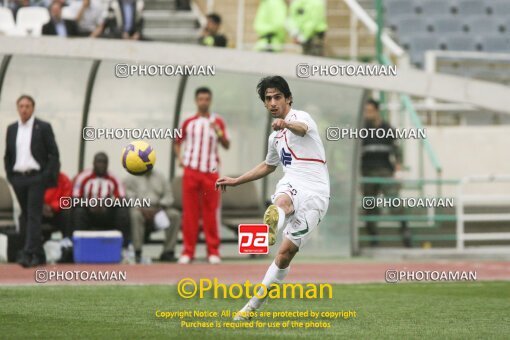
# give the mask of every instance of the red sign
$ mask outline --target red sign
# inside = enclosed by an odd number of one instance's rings
[[[266,254],[269,252],[269,248],[268,241],[269,226],[265,224],[240,224],[238,230],[238,236],[239,254]]]

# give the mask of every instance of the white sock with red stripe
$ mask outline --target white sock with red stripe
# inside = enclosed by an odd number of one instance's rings
[[[272,284],[280,284],[285,278],[290,270],[290,266],[281,270],[275,263],[274,260],[269,267],[262,282],[265,286],[267,291],[268,292]],[[249,302],[252,307],[256,309],[260,308],[260,307],[266,298],[259,299],[257,296],[261,296],[264,294],[264,290],[265,289],[261,288],[256,295],[254,295]]]

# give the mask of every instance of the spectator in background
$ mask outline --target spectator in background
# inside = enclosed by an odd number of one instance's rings
[[[46,264],[46,258],[42,243],[41,224],[45,189],[56,184],[59,171],[59,154],[51,124],[34,117],[35,101],[31,96],[21,95],[16,102],[19,116],[19,121],[8,126],[6,136],[6,146],[4,158],[4,163],[6,175],[14,190],[21,209],[20,222],[21,235],[24,239],[24,248],[17,262],[24,267],[31,267]]]
[[[99,152],[94,155],[93,170],[84,170],[76,176],[73,182],[73,189],[72,196],[75,197],[88,199],[95,198],[121,198],[125,197],[125,191],[120,181],[112,174],[108,172],[108,156],[103,152]],[[123,248],[127,248],[130,240],[129,225],[129,213],[127,209],[123,207],[105,207],[98,206],[94,207],[73,207],[73,230],[107,230],[116,229],[121,231],[123,235]]]
[[[102,38],[119,39],[122,37],[122,30],[117,23],[117,20],[113,8],[110,6],[107,10],[106,16],[104,20],[103,27],[103,32],[101,36]]]
[[[175,10],[180,11],[191,11],[191,5],[190,0],[176,0],[175,3]]]
[[[61,243],[62,255],[59,263],[73,263],[72,234],[72,224],[70,210],[66,209],[61,209],[60,200],[63,197],[71,197],[72,191],[72,184],[68,176],[61,172],[58,174],[57,186],[47,188],[44,195],[43,216],[42,223],[50,224],[54,229],[62,232],[63,236]]]
[[[184,248],[178,262],[182,264],[188,264],[193,260],[200,227],[199,222],[201,218],[207,246],[208,261],[212,264],[217,264],[221,262],[219,251],[220,240],[218,226],[218,218],[219,192],[215,190],[215,184],[218,177],[219,160],[218,145],[228,149],[230,144],[224,120],[218,115],[209,111],[212,98],[212,91],[208,88],[202,87],[195,90],[195,100],[198,112],[193,116],[185,120],[181,125],[182,137],[175,140],[174,149],[179,166],[184,167],[182,191],[183,203],[183,226],[182,231]],[[184,142],[184,152],[181,154],[181,146]]]
[[[393,138],[380,138],[368,136],[362,140],[362,155],[361,164],[363,177],[378,177],[393,178],[396,171],[401,171],[402,155],[400,149]],[[365,128],[370,129],[382,129],[386,131],[393,128],[389,124],[382,119],[379,110],[379,103],[371,98],[365,105],[364,112]],[[381,193],[386,197],[391,198],[395,198],[399,196],[399,184],[392,184],[365,183],[362,189],[364,197],[376,197]],[[403,240],[404,246],[411,247],[411,235],[406,221],[401,221],[401,233]],[[369,235],[374,236],[378,235],[376,222],[366,222],[366,228]],[[380,214],[377,208],[372,209],[365,209],[365,214],[374,216]],[[402,215],[402,209],[396,209],[392,212]],[[374,239],[370,245],[375,246],[379,243]]]
[[[143,0],[113,0],[110,4],[111,11],[115,20],[117,26],[117,30],[120,34],[122,39],[140,40],[144,37],[142,36],[143,22],[143,10],[144,4]]]
[[[202,35],[199,39],[199,44],[207,46],[222,47],[227,47],[227,38],[222,34],[218,33],[221,23],[221,17],[215,13],[207,15],[207,23]]]
[[[290,34],[293,38],[295,43],[301,44],[305,55],[324,56],[324,43],[325,33],[327,29],[327,25],[325,3],[323,0],[293,0],[289,9],[289,22],[288,26]]]
[[[57,35],[61,37],[73,37],[78,36],[78,27],[74,21],[62,19],[62,3],[57,1],[53,1],[49,8],[51,18],[49,22],[42,26],[42,35]]]
[[[8,6],[12,11],[13,15],[16,20],[17,17],[17,13],[19,9],[23,7],[27,7],[31,6],[31,4],[30,0],[14,0],[16,1],[12,1],[8,2],[6,6]]]
[[[258,38],[255,48],[258,51],[264,51],[277,52],[282,50],[286,37],[286,31],[285,27],[287,12],[287,6],[284,0],[261,0],[255,16],[254,25],[254,30],[256,31]]]
[[[93,0],[83,0],[81,1],[75,1],[70,4],[70,7],[75,17],[75,20],[78,26],[79,35],[86,37],[99,37],[102,33],[104,29],[104,22],[105,14],[101,6],[101,4]]]
[[[177,241],[177,236],[180,229],[181,215],[176,209],[171,208],[174,200],[170,184],[161,174],[154,170],[152,170],[141,176],[131,176],[125,180],[126,189],[128,197],[138,199],[150,199],[151,208],[130,208],[130,215],[132,242],[135,252],[135,261],[140,264],[142,257],[142,247],[145,239],[151,231],[161,230],[165,230],[165,241],[162,253],[160,257],[160,261],[175,262],[175,248]]]
[[[49,8],[49,7],[53,2],[57,2],[61,4],[62,6],[63,7],[68,5],[68,1],[66,0],[30,0],[30,6],[44,7]],[[71,0],[69,1],[73,1],[75,0]]]

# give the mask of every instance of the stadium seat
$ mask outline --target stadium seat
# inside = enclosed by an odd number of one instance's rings
[[[390,28],[392,31],[396,31],[397,29],[397,23],[402,19],[402,15],[399,16],[385,16],[385,26]],[[409,14],[405,14],[407,15],[403,15],[405,17],[409,16]]]
[[[261,223],[264,211],[264,207],[261,203],[261,199],[256,186],[255,182],[249,182],[240,186],[227,188],[229,189],[222,194],[222,223],[231,230],[237,232],[238,225],[244,223]]]
[[[26,31],[28,35],[35,36],[41,36],[42,27],[45,23],[49,22],[50,18],[49,12],[46,8],[38,7],[23,7],[18,10],[16,20],[17,24],[17,28]]]
[[[481,50],[488,52],[493,52],[510,53],[510,38],[508,35],[504,35],[498,34],[499,35],[486,36],[479,38],[479,43],[481,47]]]
[[[435,33],[442,34],[461,33],[463,30],[463,24],[461,20],[459,20],[451,15],[444,16],[440,16],[432,17],[429,21],[429,25]]]
[[[460,0],[457,4],[458,14],[462,16],[474,16],[478,15],[487,14],[487,6],[483,0]]]
[[[478,50],[498,52],[509,52],[507,38],[503,38],[510,32],[510,0],[412,0],[408,1],[390,0],[385,3],[387,21],[395,32],[395,38],[410,55],[411,62],[417,66],[423,66],[425,50],[436,49],[458,51],[474,51]]]
[[[172,192],[174,199],[173,207],[177,209],[182,211],[182,177],[178,176],[177,176],[173,178],[171,182]]]
[[[222,206],[224,210],[230,210],[229,215],[234,216],[243,216],[247,214],[252,214],[253,211],[261,212],[261,201],[255,182],[249,182],[240,186],[234,187],[229,187],[227,191],[222,194]]]
[[[502,73],[496,70],[492,70],[489,68],[480,68],[476,69],[471,70],[471,77],[474,78],[478,79],[494,81],[496,78],[497,80],[500,73]]]
[[[409,36],[403,35],[398,35],[396,41],[404,50],[409,51],[410,45],[410,40]]]
[[[405,16],[400,16],[396,18],[395,25],[396,31],[400,34],[404,35],[413,34],[425,33],[428,29],[427,21],[423,18],[415,15],[407,15]]]
[[[468,17],[463,21],[467,32],[471,35],[490,35],[499,33],[505,30],[504,25],[496,20],[492,17],[486,16],[479,16],[475,17]]]
[[[70,6],[64,6],[62,9],[62,18],[66,20],[75,20],[76,18],[76,16],[74,12]]]
[[[510,32],[510,17],[504,17],[506,18],[503,18],[507,20],[503,21],[503,25],[505,29],[505,31],[508,35]]]
[[[441,15],[451,14],[451,7],[448,1],[442,0],[426,0],[418,2],[417,6],[418,12],[425,17],[429,18],[434,16]]]
[[[13,199],[6,179],[0,177],[0,229],[15,227],[13,205]]]
[[[437,37],[431,34],[422,35],[410,36],[409,42],[411,62],[418,67],[424,67],[424,55],[427,50],[440,50],[440,45],[439,41]]]
[[[471,35],[460,33],[458,34],[450,34],[442,36],[440,42],[441,49],[444,49],[454,51],[476,51],[476,39]]]
[[[494,16],[505,17],[509,17],[510,15],[510,1],[504,0],[494,0],[493,2],[492,0],[488,6],[490,8],[491,12]]]
[[[413,1],[407,0],[388,0],[384,2],[386,15],[389,19],[389,17],[394,17],[404,15],[409,15],[415,13],[415,7]]]
[[[450,64],[446,65],[440,65],[442,64],[438,65],[437,66],[437,72],[447,74],[462,76],[467,76],[464,71],[466,71],[466,69],[460,68],[455,63],[454,65]]]
[[[3,32],[4,34],[8,34],[8,32],[13,30],[15,27],[15,23],[13,15],[10,9],[9,9],[5,7],[0,7],[0,32]]]

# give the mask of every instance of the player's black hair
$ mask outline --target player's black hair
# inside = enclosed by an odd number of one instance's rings
[[[379,102],[374,99],[370,98],[372,99],[367,100],[366,104],[368,105],[372,105],[376,110],[379,110]]]
[[[215,23],[215,24],[220,25],[222,21],[221,16],[216,13],[211,13],[207,15],[207,19],[209,19]]]
[[[95,162],[97,158],[101,157],[105,158],[108,163],[108,157],[106,153],[101,151],[99,152],[97,152],[94,156],[94,162]]]
[[[33,107],[35,107],[35,101],[32,96],[25,94],[23,94],[19,96],[16,102],[16,104],[19,104],[20,101],[24,99],[25,99],[29,100],[32,104]]]
[[[265,93],[268,88],[275,88],[279,90],[283,94],[285,98],[291,98],[290,105],[292,105],[292,94],[290,90],[289,86],[287,82],[283,77],[279,76],[267,76],[269,77],[262,78],[257,85],[257,92],[261,100],[265,103]]]
[[[63,6],[62,3],[58,1],[54,1],[56,0],[52,1],[48,6],[47,8],[50,12],[52,6],[55,4],[59,5],[59,6],[62,10]]]
[[[195,94],[195,98],[201,93],[208,93],[211,97],[212,95],[212,91],[207,87],[200,87],[196,89]]]

